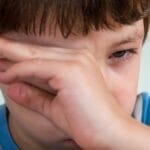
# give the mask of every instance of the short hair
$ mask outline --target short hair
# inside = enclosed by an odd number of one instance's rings
[[[145,38],[148,32],[150,9],[150,0],[0,0],[0,34],[11,32],[22,32],[26,34],[36,34],[40,35],[45,33],[46,30],[48,30],[49,34],[57,28],[60,29],[61,34],[66,38],[71,34],[81,34],[86,35],[92,30],[98,30],[107,28],[112,29],[113,25],[112,20],[121,25],[129,25],[141,19],[144,19]]]

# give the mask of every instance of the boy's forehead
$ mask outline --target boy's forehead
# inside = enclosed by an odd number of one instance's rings
[[[87,36],[77,35],[72,35],[70,36],[66,39],[62,36],[60,32],[58,31],[54,34],[49,35],[47,34],[40,36],[31,35],[27,35],[19,33],[10,33],[6,35],[5,36],[11,39],[21,42],[31,43],[32,44],[46,46],[60,46],[65,44],[75,44],[85,42],[90,42],[99,40],[104,38],[107,39],[107,38],[111,39],[111,42],[117,42],[121,44],[121,43],[136,40],[145,38],[144,37],[144,27],[143,20],[139,20],[141,21],[137,21],[135,24],[131,25],[126,25],[118,27],[117,26],[114,30],[108,29],[96,31],[91,31]]]
[[[123,27],[116,29],[118,30],[112,31],[115,32],[114,35],[114,37],[119,37],[115,39],[118,39],[119,42],[123,44],[123,42],[127,42],[130,41],[128,42],[136,41],[141,39],[141,41],[144,37],[144,25],[143,20],[141,20],[135,23],[136,24],[125,26],[121,26]]]

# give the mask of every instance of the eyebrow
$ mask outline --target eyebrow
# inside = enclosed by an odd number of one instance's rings
[[[136,31],[135,32],[134,31],[132,35],[128,35],[128,36],[121,39],[120,41],[115,43],[115,44],[112,45],[117,46],[118,46],[129,43],[134,42],[140,39],[143,39],[144,38],[144,34],[140,32],[140,33]]]

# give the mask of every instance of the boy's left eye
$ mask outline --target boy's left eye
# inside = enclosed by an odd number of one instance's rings
[[[124,56],[128,51],[122,50],[124,51],[121,51],[113,53],[113,57],[115,57],[119,58]]]
[[[134,49],[129,49],[125,50],[122,50],[115,52],[110,56],[109,55],[109,59],[112,59],[118,61],[123,61],[129,59],[132,55],[136,53],[136,50]]]

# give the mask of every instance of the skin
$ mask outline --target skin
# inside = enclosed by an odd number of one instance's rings
[[[96,148],[114,148],[119,149],[121,144],[124,147],[124,143],[116,144],[122,135],[124,135],[127,130],[122,131],[122,126],[127,127],[124,129],[131,129],[133,124],[141,129],[142,127],[130,117],[133,110],[136,98],[139,68],[140,56],[144,34],[143,21],[141,20],[132,25],[128,26],[117,27],[115,31],[106,30],[96,32],[92,31],[85,37],[80,36],[64,39],[58,32],[56,37],[52,36],[36,37],[30,36],[26,37],[22,35],[11,34],[5,35],[5,38],[0,38],[1,57],[8,60],[1,60],[0,65],[1,71],[4,71],[0,75],[0,81],[6,84],[3,88],[3,90],[10,113],[9,118],[9,124],[12,135],[18,145],[23,149],[49,149],[49,148],[56,149],[56,145],[63,149],[69,149],[75,145],[69,144],[65,144],[62,142],[66,139],[73,139],[78,145],[84,149]],[[133,49],[134,47],[136,53],[127,53],[124,57],[120,59],[112,57],[115,52],[124,50]],[[63,82],[60,83],[55,81],[51,86],[51,74],[60,75]],[[60,86],[70,94],[66,97],[62,94],[61,96],[54,100],[56,91],[61,93]],[[82,67],[82,71],[74,68],[71,72],[75,72],[72,74],[66,70],[73,68],[73,63],[68,62],[80,62],[78,67]],[[31,86],[26,83],[20,83],[16,77],[17,76],[20,80],[32,83],[35,86]],[[41,109],[41,105],[45,98],[47,104],[44,109]],[[113,129],[106,131],[105,128],[110,126],[111,121]],[[74,89],[78,89],[77,91],[82,93],[79,95],[74,95],[76,91]],[[50,65],[52,67],[49,72],[45,72]],[[56,60],[56,63],[51,63],[54,61],[45,60],[45,58],[52,60]],[[86,137],[86,133],[90,135],[90,139]],[[32,71],[38,64],[39,68]],[[68,67],[64,66],[63,62],[67,63]],[[57,101],[51,105],[51,100]],[[120,130],[120,134],[117,134],[118,127]],[[30,128],[32,124],[34,124],[34,128]],[[61,73],[66,71],[65,76]],[[55,84],[57,88],[53,91],[54,87]],[[38,70],[43,73],[44,74],[39,74]],[[43,83],[48,83],[45,87]],[[112,137],[117,136],[112,141]],[[86,123],[85,127],[81,126]],[[73,108],[75,112],[71,112]],[[76,113],[81,111],[81,114]],[[117,44],[121,42],[123,44]],[[5,44],[5,48],[2,46]],[[88,81],[94,81],[91,83]],[[93,93],[89,92],[93,90]],[[70,97],[68,102],[68,96]],[[60,65],[59,60],[62,64]],[[84,77],[82,81],[80,80]]]

